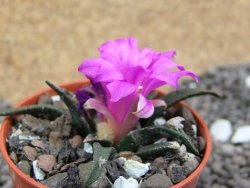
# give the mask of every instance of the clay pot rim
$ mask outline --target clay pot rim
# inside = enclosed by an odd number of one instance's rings
[[[206,165],[208,161],[211,154],[212,145],[211,138],[209,131],[205,122],[204,121],[194,109],[184,102],[183,101],[179,103],[187,108],[192,112],[200,126],[198,129],[202,129],[204,133],[203,137],[206,141],[206,145],[204,154],[203,158],[201,162],[195,171],[190,174],[187,178],[171,187],[172,188],[177,188],[182,187],[187,184],[193,181],[196,177],[200,175],[201,172]],[[35,187],[40,188],[46,188],[48,187],[44,185],[39,182],[36,181],[22,172],[14,163],[10,158],[6,148],[6,139],[4,139],[8,137],[5,135],[10,133],[7,127],[9,123],[9,126],[12,122],[10,117],[6,117],[8,118],[5,118],[0,129],[0,150],[2,154],[2,155],[9,167],[11,171],[15,173],[27,183]],[[47,92],[48,92],[52,94],[56,94],[49,88],[42,90],[23,100],[14,107],[16,107],[25,106],[23,105],[31,104],[36,102],[38,97],[39,96]],[[66,88],[71,88],[72,90],[76,90],[80,86],[85,84],[89,82],[86,78],[85,80],[79,81],[74,81],[67,83],[59,84],[59,86]]]

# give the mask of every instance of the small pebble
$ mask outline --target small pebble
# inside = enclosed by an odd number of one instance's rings
[[[226,141],[228,140],[232,133],[232,125],[230,121],[225,119],[217,119],[211,126],[210,131],[212,136],[215,141],[227,142]]]
[[[167,176],[163,174],[155,174],[151,176],[147,179],[141,184],[140,188],[164,188],[172,186],[173,184],[168,176]]]
[[[23,149],[25,155],[29,160],[34,161],[38,155],[38,154],[35,148],[28,146],[24,146]]]
[[[244,125],[246,126],[242,126],[237,129],[234,134],[231,140],[231,142],[235,144],[242,143],[246,143],[250,142],[250,125]]]
[[[18,162],[17,166],[18,166],[19,169],[27,175],[30,176],[31,172],[31,167],[28,161],[23,161],[25,160]]]
[[[41,181],[42,179],[43,181],[46,175],[38,166],[37,164],[37,160],[36,160],[32,162],[33,170],[34,174],[36,179]]]
[[[126,171],[128,175],[134,178],[139,178],[148,172],[150,164],[151,163],[146,163],[146,164],[138,162],[139,161],[136,161],[128,159],[128,160],[125,161],[123,167],[125,171]]]
[[[86,153],[93,154],[93,149],[92,145],[88,143],[84,143],[84,148],[83,148]]]
[[[113,185],[113,188],[139,188],[139,185],[136,179],[132,178],[129,178],[127,179],[122,176],[121,176],[117,179],[116,179]]]
[[[81,147],[83,144],[83,138],[79,135],[75,135],[73,138],[69,139],[69,141],[70,143],[73,148]]]
[[[35,148],[36,147],[44,149],[45,147],[45,145],[43,141],[41,140],[32,140],[31,142],[31,146],[32,144]]]
[[[56,163],[56,158],[52,155],[40,155],[37,160],[37,164],[39,168],[40,168],[44,171],[48,172],[52,171],[52,170]]]

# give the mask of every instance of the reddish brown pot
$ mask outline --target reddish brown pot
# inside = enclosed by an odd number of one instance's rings
[[[12,123],[10,118],[6,118],[2,124],[2,127],[0,131],[0,150],[6,163],[8,164],[13,182],[16,188],[47,188],[47,187],[38,182],[24,174],[13,162],[10,158],[7,151],[6,146],[6,140],[11,130]],[[180,105],[186,106],[189,110],[191,110],[199,125],[198,130],[199,134],[205,138],[206,142],[206,146],[204,156],[201,163],[198,167],[192,174],[182,181],[171,188],[192,188],[196,186],[199,176],[208,161],[211,151],[211,138],[207,126],[203,120],[195,110],[185,103],[181,101]],[[39,92],[24,100],[20,103],[15,106],[18,107],[30,105],[36,103],[40,95],[44,94],[44,93],[48,92],[52,94],[56,94],[50,89],[46,89]],[[77,81],[66,84],[59,85],[68,90],[74,91],[79,88],[88,83],[88,80],[82,81]]]

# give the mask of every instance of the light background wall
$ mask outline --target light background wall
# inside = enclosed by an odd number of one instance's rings
[[[150,47],[155,50],[162,51],[173,49],[177,51],[176,62],[185,65],[188,69],[200,74],[211,67],[241,63],[250,61],[250,0],[200,0],[92,0],[55,0],[51,1],[37,0],[0,0],[0,97],[14,103],[42,88],[46,87],[43,80],[50,80],[56,83],[65,82],[83,78],[77,71],[77,67],[82,60],[89,57],[94,57],[98,55],[97,47],[105,41],[110,39],[128,36],[133,36],[137,38],[141,47]]]

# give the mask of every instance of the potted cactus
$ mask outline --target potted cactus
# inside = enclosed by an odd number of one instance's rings
[[[74,82],[57,86],[50,82],[45,82],[52,88],[38,93],[19,104],[16,109],[9,109],[1,112],[0,116],[8,116],[19,115],[12,118],[6,118],[2,126],[0,146],[2,154],[10,167],[13,181],[17,187],[110,187],[118,188],[133,187],[195,187],[199,174],[207,163],[210,154],[211,146],[209,133],[204,122],[194,110],[186,104],[180,101],[193,96],[208,94],[219,97],[216,93],[197,89],[184,89],[174,91],[164,94],[156,90],[159,86],[167,84],[177,89],[179,79],[184,76],[189,76],[198,81],[197,75],[188,71],[182,66],[174,62],[175,51],[159,53],[147,48],[139,51],[135,38],[126,38],[106,42],[99,49],[101,57],[85,60],[77,69],[89,79],[82,82]]]

